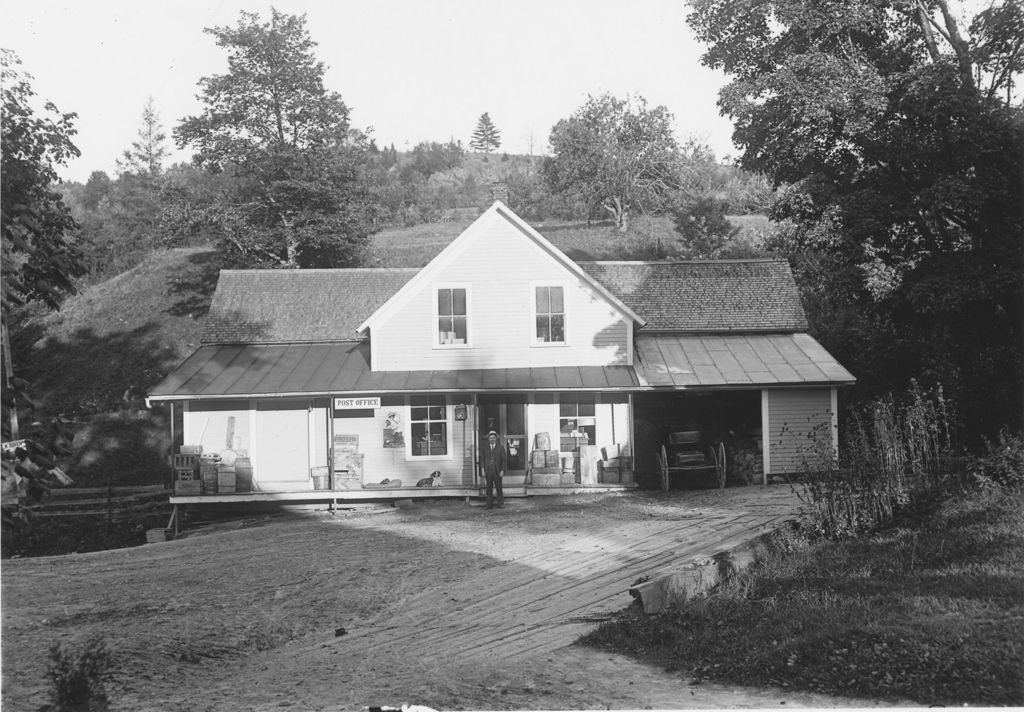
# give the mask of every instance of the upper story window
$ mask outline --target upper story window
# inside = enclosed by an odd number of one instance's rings
[[[410,423],[411,457],[429,457],[448,456],[448,416],[446,396],[412,396],[410,400]]]
[[[442,346],[464,346],[468,344],[468,291],[466,287],[438,287],[437,292],[437,325],[435,345]]]
[[[535,316],[535,343],[565,344],[565,315],[564,290],[563,286],[543,285],[535,286],[535,300],[534,304]]]

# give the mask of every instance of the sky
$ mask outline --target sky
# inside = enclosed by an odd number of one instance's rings
[[[277,0],[272,5],[281,12],[306,15],[309,34],[318,45],[314,53],[326,66],[325,85],[340,94],[350,108],[352,126],[370,131],[378,145],[407,150],[423,141],[461,140],[467,147],[478,118],[486,111],[502,134],[501,152],[546,154],[551,126],[570,115],[592,95],[643,96],[650,106],[665,105],[675,116],[678,139],[695,138],[710,145],[718,158],[735,154],[729,121],[718,114],[716,99],[725,76],[699,65],[702,48],[686,25],[684,0],[351,0],[319,1]],[[145,103],[151,95],[172,149],[171,162],[188,161],[190,152],[174,148],[170,131],[185,116],[201,113],[197,83],[200,78],[226,72],[226,53],[203,28],[236,25],[242,9],[269,18],[271,3],[185,0],[77,0],[0,0],[0,47],[16,51],[40,101],[52,101],[61,112],[77,112],[75,143],[82,155],[58,170],[63,179],[84,182],[95,169],[116,176],[115,161],[137,136]]]

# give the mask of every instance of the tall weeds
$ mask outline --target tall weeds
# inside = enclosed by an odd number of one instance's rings
[[[883,525],[914,503],[962,483],[963,466],[956,454],[956,441],[952,410],[939,387],[927,393],[913,382],[908,391],[898,396],[889,395],[871,402],[849,415],[842,436],[839,456],[834,456],[828,431],[824,429],[812,434],[812,446],[804,460],[802,481],[798,493],[803,503],[804,525],[814,534],[831,538],[851,535]]]

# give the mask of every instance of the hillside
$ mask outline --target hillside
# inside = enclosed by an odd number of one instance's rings
[[[14,354],[22,376],[31,381],[40,416],[60,415],[73,419],[78,433],[73,460],[64,464],[79,486],[106,484],[108,475],[114,484],[158,483],[165,477],[170,428],[167,409],[143,410],[141,396],[198,347],[202,320],[209,308],[220,265],[217,253],[210,248],[192,247],[155,252],[140,265],[69,299],[60,312],[25,316],[12,333]],[[557,222],[537,223],[536,228],[574,260],[649,259],[675,236],[666,218],[635,219],[628,234],[622,235],[605,223]],[[473,214],[462,220],[382,231],[373,237],[366,266],[420,267],[426,264],[470,224]],[[743,239],[754,242],[766,226],[762,221],[742,217]]]

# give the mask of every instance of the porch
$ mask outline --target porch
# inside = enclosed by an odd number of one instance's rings
[[[460,499],[481,498],[486,495],[482,487],[412,487],[380,487],[368,489],[269,491],[176,495],[171,495],[169,502],[173,505],[208,504],[277,503],[309,504],[326,503],[333,507],[342,506],[347,503],[385,502],[404,499],[423,500],[453,498]],[[621,492],[637,489],[637,485],[617,483],[538,485],[511,485],[506,483],[502,490],[505,498],[523,498],[533,496],[548,496]]]

